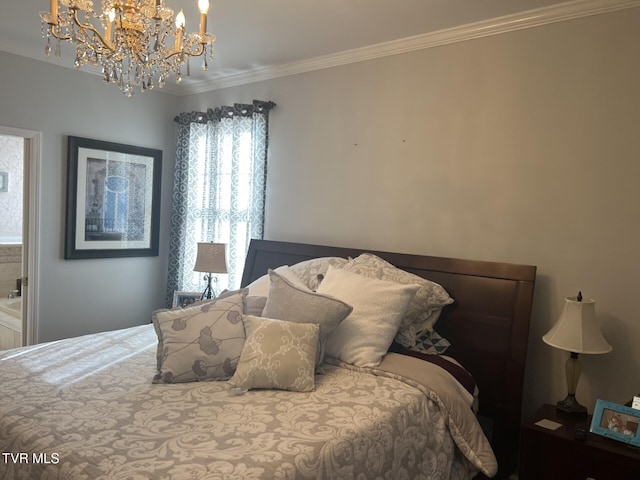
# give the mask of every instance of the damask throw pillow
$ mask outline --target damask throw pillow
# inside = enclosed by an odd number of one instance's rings
[[[315,389],[315,361],[318,342],[319,328],[317,324],[298,323],[245,315],[243,319],[246,333],[246,340],[235,372],[229,383],[235,387],[246,389],[268,388],[305,392]]]
[[[153,313],[152,319],[158,339],[157,366],[157,373],[153,379],[153,383],[176,383],[209,380],[226,380],[233,375],[243,347],[245,335],[242,320],[243,307],[245,302],[246,290],[241,290],[224,297],[192,307],[170,310],[160,310]]]
[[[290,267],[291,271],[305,283],[309,289],[313,291],[317,290],[321,281],[330,266],[339,267],[346,264],[349,261],[345,258],[339,257],[332,256],[334,257],[321,257],[308,260],[297,263]]]

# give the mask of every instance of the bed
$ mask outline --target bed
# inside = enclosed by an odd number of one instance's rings
[[[173,382],[160,375],[163,349],[158,346],[172,344],[162,322],[0,352],[0,477],[4,479],[35,478],[77,479],[356,478],[435,478],[468,479],[494,475],[502,479],[515,470],[527,338],[536,268],[529,266],[381,252],[367,252],[409,273],[439,283],[455,301],[442,309],[436,322],[438,333],[451,344],[444,355],[410,355],[400,347],[384,355],[379,365],[355,366],[328,355],[318,364],[320,347],[307,354],[313,385],[295,384],[298,391],[269,388],[249,388],[237,374],[249,364],[242,355],[264,332],[262,327],[293,329],[292,322],[271,321],[253,324],[254,313],[246,314],[248,291],[268,275],[272,289],[265,308],[270,308],[277,269],[324,257],[357,258],[362,250],[253,239],[249,248],[242,282],[243,294],[230,292],[202,310],[233,302],[239,295],[247,337],[237,368],[228,381]],[[315,324],[296,324],[292,344],[314,333],[316,340],[323,334]],[[330,289],[337,269],[331,268],[317,290]],[[237,312],[225,306],[226,318],[236,326]],[[472,377],[480,392],[478,399],[465,381]],[[157,314],[160,319],[184,313],[168,310]],[[221,373],[229,364],[220,364]]]

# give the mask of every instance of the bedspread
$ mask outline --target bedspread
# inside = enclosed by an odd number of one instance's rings
[[[466,427],[459,430],[455,411],[441,395],[418,385],[416,379],[404,379],[400,372],[353,368],[324,364],[316,379],[316,391],[306,393],[257,389],[236,396],[225,381],[176,384],[152,384],[157,340],[151,325],[126,329],[0,352],[0,479],[30,478],[79,480],[122,479],[343,479],[470,479],[479,468],[492,472],[491,451],[474,452],[474,448],[484,448],[477,438],[465,439]]]

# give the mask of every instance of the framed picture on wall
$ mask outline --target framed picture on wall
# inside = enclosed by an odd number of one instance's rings
[[[68,162],[67,181],[65,259],[80,259],[113,257],[158,256],[162,151],[158,150],[78,137],[68,136]]]
[[[640,410],[611,402],[598,399],[595,407],[590,429],[590,432],[636,446],[640,446]]]

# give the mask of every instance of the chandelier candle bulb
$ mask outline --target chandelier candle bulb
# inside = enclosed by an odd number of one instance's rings
[[[186,22],[183,10],[181,10],[176,17],[176,26],[175,47],[175,51],[179,53],[182,49],[182,43],[184,28]]]
[[[50,8],[52,20],[57,20],[58,14],[58,0],[50,0]]]
[[[199,9],[202,14],[207,14],[209,9],[209,0],[198,0],[198,5]]]

